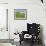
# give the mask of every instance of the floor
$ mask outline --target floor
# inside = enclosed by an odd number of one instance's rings
[[[14,46],[10,43],[0,43],[0,46]]]
[[[22,44],[18,46],[31,46],[29,43],[22,42]],[[33,46],[44,46],[41,44],[35,44]]]
[[[0,43],[0,46],[16,46],[17,45],[12,45],[11,43]],[[23,41],[21,44],[22,45],[18,44],[17,46],[31,46],[30,44]],[[34,44],[33,46],[43,46],[41,44],[39,45],[35,44],[37,45]]]

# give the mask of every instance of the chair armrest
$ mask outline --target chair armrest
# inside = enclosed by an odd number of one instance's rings
[[[24,35],[27,34],[27,31],[22,31],[20,35],[19,33],[20,41],[23,41],[24,39]]]
[[[24,35],[29,33],[26,31],[22,31],[23,36]]]

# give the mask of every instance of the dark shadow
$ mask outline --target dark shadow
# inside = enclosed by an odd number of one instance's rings
[[[40,24],[40,37],[42,46],[45,46],[44,43],[43,31],[44,31],[43,28],[42,24],[41,26]]]

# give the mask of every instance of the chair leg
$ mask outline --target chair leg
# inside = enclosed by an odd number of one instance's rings
[[[34,43],[33,41],[30,46],[33,46],[33,42]]]
[[[33,46],[34,42],[32,38],[31,43],[31,45],[29,46]]]
[[[20,44],[21,46],[21,42],[20,40]]]

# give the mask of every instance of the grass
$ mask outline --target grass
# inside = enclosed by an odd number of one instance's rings
[[[16,13],[16,18],[25,18],[25,13],[17,12]]]

